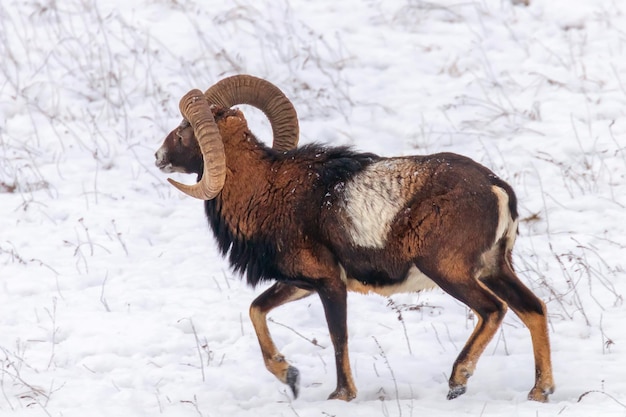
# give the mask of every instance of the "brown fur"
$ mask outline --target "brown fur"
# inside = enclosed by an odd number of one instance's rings
[[[416,267],[444,290],[471,308],[478,316],[478,324],[456,360],[450,377],[448,399],[462,394],[480,356],[498,328],[509,304],[531,330],[537,378],[528,398],[546,402],[553,388],[545,306],[517,278],[510,264],[514,223],[503,225],[502,220],[517,218],[515,195],[509,186],[484,167],[462,156],[449,154],[383,159],[373,154],[359,154],[343,148],[330,148],[314,145],[283,153],[272,151],[256,140],[239,110],[213,109],[224,144],[227,170],[224,187],[216,199],[205,202],[206,213],[224,255],[228,255],[234,269],[246,273],[252,286],[263,279],[279,281],[252,302],[250,313],[267,369],[297,393],[298,371],[287,362],[274,345],[266,321],[266,314],[274,308],[316,292],[322,302],[336,355],[337,387],[330,397],[350,401],[357,393],[351,374],[347,341],[346,306],[347,282],[358,280],[349,287],[365,293],[367,288],[400,288],[410,269]],[[347,188],[358,195],[361,190],[377,190],[402,204],[389,224],[389,232],[379,246],[370,247],[357,244],[349,231],[358,226],[348,209]],[[183,158],[170,133],[163,146],[169,159],[189,163],[180,170],[201,175],[203,166],[197,163],[196,147],[189,145]],[[395,167],[393,173],[377,162],[386,161]],[[356,207],[358,214],[369,209],[365,198],[362,207]],[[365,212],[361,221],[369,222],[369,213]],[[505,237],[496,236],[505,225]],[[493,186],[501,190],[500,196],[493,192]]]

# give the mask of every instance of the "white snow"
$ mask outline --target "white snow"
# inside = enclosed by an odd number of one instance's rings
[[[626,3],[615,1],[530,0],[528,7],[507,0],[451,1],[318,0],[209,2],[186,0],[5,0],[0,15],[0,415],[35,416],[447,416],[451,414],[473,416],[622,416],[626,413],[625,252],[626,239]],[[386,298],[349,295],[350,353],[359,395],[352,403],[325,400],[335,386],[333,354],[320,302],[314,296],[272,311],[270,327],[278,347],[302,373],[302,394],[297,400],[265,369],[247,313],[249,304],[264,288],[249,289],[218,254],[199,203],[178,193],[154,166],[154,153],[167,132],[179,124],[178,99],[191,88],[206,88],[223,76],[247,72],[273,81],[293,100],[301,120],[301,143],[319,141],[389,155],[450,151],[465,154],[491,168],[516,188],[522,220],[514,260],[521,277],[548,304],[556,388],[549,405],[526,401],[535,372],[529,334],[512,312],[482,358],[464,396],[449,402],[445,398],[451,365],[476,322],[466,308],[439,290]],[[259,111],[243,109],[258,136],[269,139],[269,127]],[[181,181],[192,182],[194,178],[176,174]]]

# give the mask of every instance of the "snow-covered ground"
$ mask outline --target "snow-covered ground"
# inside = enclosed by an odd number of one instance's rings
[[[453,1],[383,0],[265,0],[209,1],[175,0],[2,0],[0,20],[0,415],[47,416],[506,416],[624,416],[626,412],[625,251],[626,241],[626,4],[616,0],[530,0],[528,7],[508,0]],[[517,190],[522,221],[514,260],[521,277],[549,306],[556,390],[548,405],[526,401],[535,374],[529,334],[512,312],[483,356],[464,396],[446,402],[447,380],[453,361],[476,323],[469,310],[439,290],[392,297],[349,295],[350,357],[360,395],[351,403],[325,400],[335,385],[333,354],[320,302],[314,296],[272,312],[271,330],[280,349],[302,373],[302,395],[296,400],[264,367],[247,312],[250,302],[264,288],[249,289],[218,255],[200,204],[173,189],[153,164],[153,154],[167,132],[179,123],[178,99],[191,88],[205,88],[227,75],[253,73],[278,85],[293,100],[301,119],[301,143],[347,144],[384,155],[451,151],[465,154],[490,167]],[[255,109],[244,109],[254,129],[262,139],[270,137],[266,121]]]

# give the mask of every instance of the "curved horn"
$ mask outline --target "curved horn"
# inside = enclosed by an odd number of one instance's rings
[[[223,188],[225,177],[225,155],[222,140],[208,102],[200,90],[194,89],[187,93],[181,100],[179,105],[182,116],[189,121],[200,146],[204,161],[204,169],[201,181],[193,185],[183,184],[168,178],[169,182],[179,190],[192,197],[204,200],[209,200],[215,198]]]
[[[228,108],[240,104],[248,104],[260,109],[267,117],[272,128],[273,136],[273,149],[281,151],[287,151],[296,147],[299,139],[299,128],[297,114],[292,104],[282,91],[268,81],[249,75],[235,75],[221,80],[207,90],[205,95],[209,103]]]

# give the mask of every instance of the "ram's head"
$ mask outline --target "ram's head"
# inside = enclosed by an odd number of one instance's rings
[[[222,190],[225,180],[226,164],[223,139],[212,110],[223,110],[239,104],[248,104],[260,109],[269,119],[273,134],[273,149],[280,151],[286,151],[297,147],[299,131],[297,115],[292,103],[277,87],[265,80],[247,75],[238,75],[221,80],[203,94],[199,89],[191,90],[180,100],[180,110],[183,117],[182,123],[168,135],[162,145],[155,154],[157,167],[166,173],[178,172],[191,173],[191,167],[203,166],[201,181],[193,185],[186,185],[168,178],[171,184],[186,194],[199,199],[208,200],[215,198]]]

